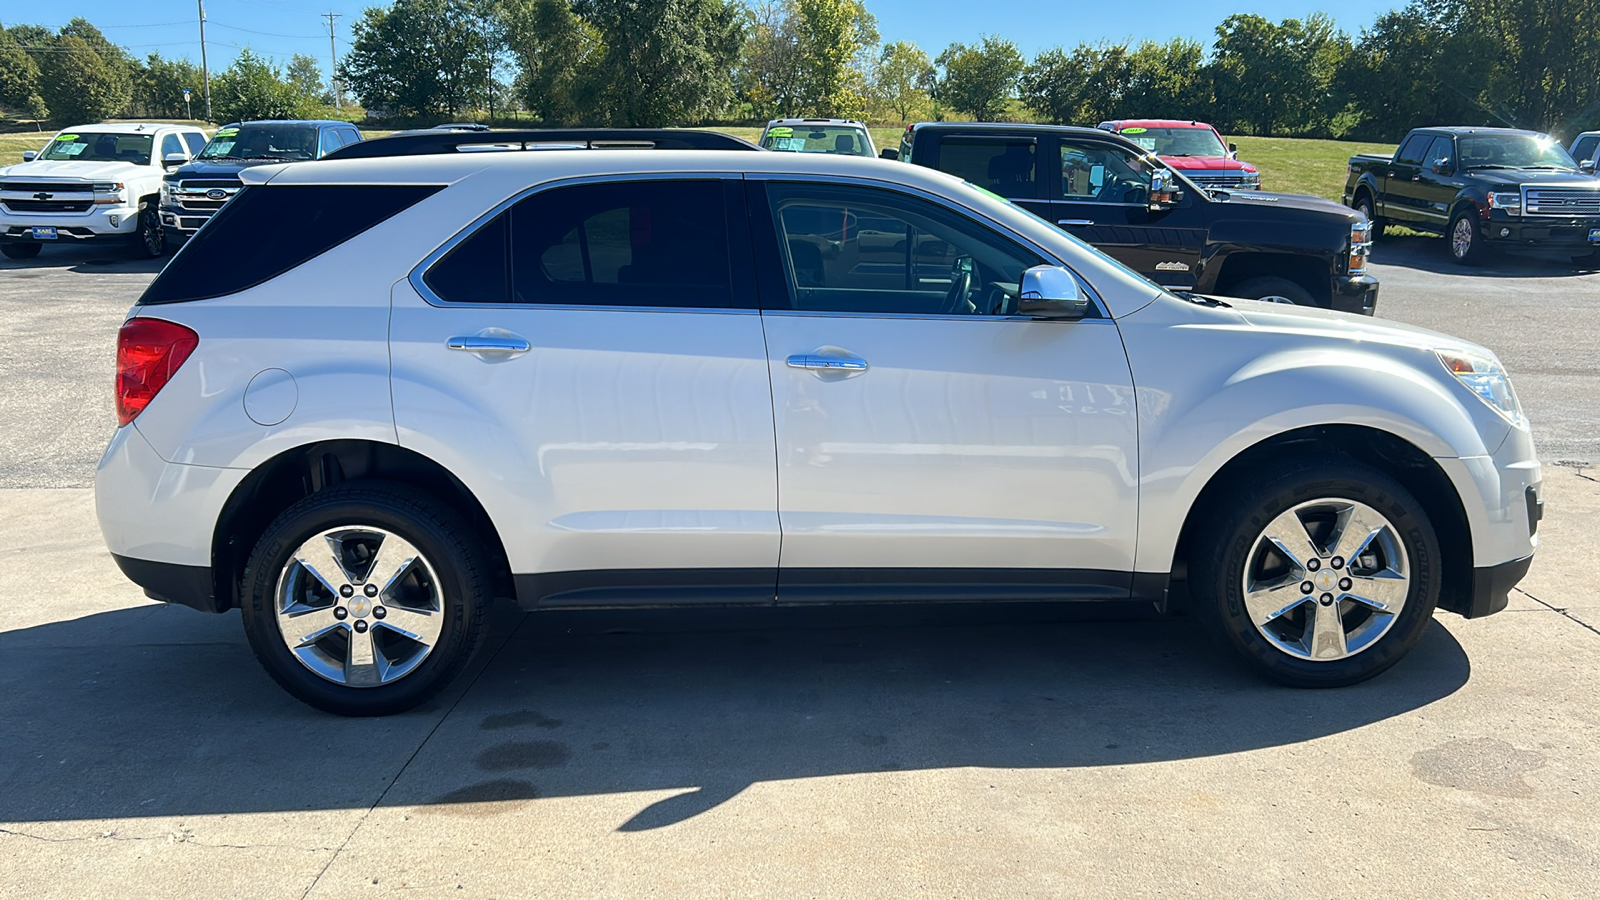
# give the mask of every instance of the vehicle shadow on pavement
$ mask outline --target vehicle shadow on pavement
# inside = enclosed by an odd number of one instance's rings
[[[488,815],[542,798],[674,790],[618,827],[630,832],[672,825],[715,807],[754,783],[832,775],[962,767],[1018,768],[1108,766],[1213,756],[1300,742],[1365,726],[1431,704],[1464,686],[1471,667],[1459,643],[1437,622],[1399,667],[1371,682],[1342,690],[1302,691],[1272,686],[1242,671],[1184,618],[1096,621],[1051,607],[974,607],[524,614],[501,608],[481,662],[454,689],[412,713],[380,719],[345,719],[316,712],[287,697],[259,668],[243,638],[237,613],[213,617],[156,604],[0,634],[0,822],[367,808],[375,803]]]
[[[159,273],[172,256],[169,254],[155,258],[136,258],[120,247],[66,247],[62,248],[48,248],[36,258],[23,260],[0,258],[0,271],[23,272],[22,277],[27,277],[27,270],[65,269],[77,273],[143,274],[155,275]]]
[[[1373,264],[1403,267],[1436,274],[1506,278],[1554,278],[1582,276],[1600,271],[1600,262],[1575,262],[1572,255],[1565,252],[1525,249],[1495,252],[1482,266],[1465,266],[1453,261],[1442,238],[1420,235],[1393,235],[1374,242],[1370,259]]]

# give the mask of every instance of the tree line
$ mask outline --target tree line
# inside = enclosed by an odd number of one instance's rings
[[[1105,41],[1045,49],[1028,61],[1013,41],[991,34],[952,44],[933,56],[906,40],[885,42],[863,0],[398,0],[366,10],[353,26],[353,42],[338,67],[339,78],[368,107],[401,121],[520,114],[550,125],[656,126],[763,120],[782,115],[862,118],[884,123],[936,119],[1031,120],[1085,125],[1125,117],[1204,119],[1233,134],[1394,140],[1418,124],[1508,125],[1570,134],[1600,123],[1600,0],[1412,0],[1351,35],[1324,14],[1273,21],[1258,15],[1232,14],[1216,26],[1212,41]],[[0,106],[31,116],[83,122],[120,114],[174,116],[182,112],[177,87],[199,91],[199,74],[187,60],[135,59],[80,18],[56,32],[23,24],[0,32]],[[284,70],[247,50],[212,81],[215,119],[301,115],[329,101],[314,59],[296,55]]]

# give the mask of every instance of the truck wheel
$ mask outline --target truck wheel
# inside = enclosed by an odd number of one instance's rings
[[[1285,278],[1274,276],[1262,276],[1244,280],[1220,293],[1241,298],[1307,306],[1317,306],[1310,292],[1298,284]]]
[[[1195,534],[1203,536],[1190,555],[1196,615],[1249,667],[1269,679],[1296,687],[1336,687],[1364,681],[1395,665],[1417,642],[1431,621],[1440,590],[1440,551],[1436,534],[1423,508],[1403,486],[1383,472],[1342,456],[1318,456],[1252,470],[1225,491]]]
[[[157,258],[165,254],[167,248],[165,232],[156,209],[146,204],[140,211],[138,221],[138,229],[134,244],[134,254],[140,258]]]
[[[1371,239],[1377,240],[1385,237],[1387,224],[1386,220],[1377,217],[1370,195],[1363,193],[1358,196],[1355,209],[1366,217],[1371,225]]]
[[[31,259],[37,257],[41,251],[43,245],[39,243],[7,243],[0,244],[0,254],[13,259]]]
[[[242,578],[242,615],[253,652],[272,678],[295,698],[321,710],[347,716],[385,715],[410,709],[450,683],[466,666],[483,642],[493,589],[491,568],[471,527],[448,507],[426,495],[395,483],[367,482],[334,487],[301,500],[275,519],[255,546]]]
[[[1488,260],[1489,250],[1483,237],[1479,232],[1476,209],[1471,207],[1457,210],[1451,217],[1446,233],[1447,245],[1454,260],[1462,265],[1473,266],[1481,265]]]

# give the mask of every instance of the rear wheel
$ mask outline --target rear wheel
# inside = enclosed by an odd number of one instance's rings
[[[1307,306],[1317,305],[1310,292],[1300,285],[1286,278],[1275,276],[1262,276],[1244,280],[1225,291],[1226,295],[1250,299]]]
[[[1478,229],[1477,214],[1475,208],[1467,207],[1456,211],[1450,220],[1446,232],[1446,238],[1451,255],[1456,262],[1470,266],[1480,265],[1487,261],[1490,251]]]
[[[0,244],[0,254],[13,259],[31,259],[37,257],[41,251],[43,245],[39,243],[17,243],[7,242]]]
[[[1371,226],[1371,239],[1376,240],[1383,238],[1386,232],[1387,221],[1377,217],[1372,199],[1369,194],[1363,193],[1358,196],[1355,209],[1366,217]]]
[[[1341,457],[1322,457],[1260,470],[1236,482],[1201,527],[1192,563],[1197,612],[1219,638],[1256,672],[1278,682],[1301,687],[1330,687],[1352,684],[1373,677],[1396,663],[1415,645],[1430,622],[1439,594],[1439,550],[1435,532],[1420,504],[1401,485],[1381,471]]]
[[[377,482],[336,487],[304,499],[279,516],[260,538],[244,573],[243,623],[254,652],[269,674],[294,697],[324,711],[353,716],[384,715],[411,708],[447,685],[461,672],[482,643],[492,592],[490,570],[471,528],[455,513],[432,498],[397,485]]]

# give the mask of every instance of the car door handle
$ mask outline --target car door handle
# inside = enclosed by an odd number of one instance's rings
[[[847,371],[865,371],[868,367],[867,361],[858,358],[825,356],[812,354],[796,354],[788,357],[786,363],[789,367],[816,370]]]
[[[1087,219],[1059,219],[1057,225],[1066,226],[1092,226],[1095,221]]]
[[[446,345],[448,349],[472,353],[483,358],[503,358],[528,352],[532,348],[528,339],[496,329],[479,334],[455,336],[448,339]]]

